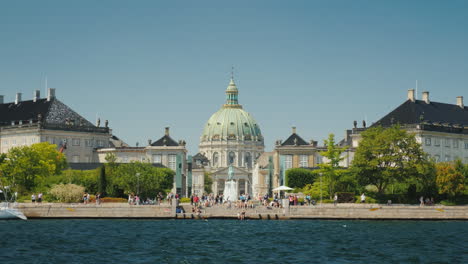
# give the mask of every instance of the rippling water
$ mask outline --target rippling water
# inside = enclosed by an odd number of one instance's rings
[[[28,221],[0,221],[0,263],[161,263],[468,263],[468,222],[396,221],[267,221],[201,220],[30,220]]]

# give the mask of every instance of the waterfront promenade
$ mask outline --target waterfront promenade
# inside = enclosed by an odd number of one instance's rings
[[[201,213],[191,213],[191,204],[180,204],[186,213],[175,213],[175,207],[168,204],[158,205],[129,205],[125,203],[105,203],[100,205],[90,204],[46,203],[40,204],[20,203],[16,206],[30,219],[42,219],[61,218],[65,219],[82,218],[93,218],[166,219],[236,219],[240,213],[244,210],[246,219],[276,220],[299,219],[364,219],[387,220],[468,220],[468,206],[445,206],[439,205],[433,206],[401,205],[359,204],[339,204],[335,207],[332,203],[313,206],[294,206],[282,208],[275,208],[258,205],[253,208],[243,209],[218,205],[202,208]]]

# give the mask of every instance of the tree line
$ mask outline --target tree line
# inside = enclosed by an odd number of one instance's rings
[[[370,128],[363,132],[350,167],[346,168],[340,167],[340,162],[345,158],[343,154],[347,148],[338,146],[335,142],[334,135],[330,134],[325,142],[326,150],[320,152],[325,161],[315,170],[311,170],[300,168],[289,169],[286,173],[287,184],[298,192],[309,194],[316,199],[321,195],[327,199],[332,199],[335,193],[342,194],[346,196],[366,193],[370,199],[378,202],[385,203],[389,200],[399,203],[418,203],[421,196],[433,198],[446,204],[468,204],[468,191],[466,187],[468,183],[468,165],[459,160],[447,162],[437,162],[423,151],[421,144],[417,142],[414,134],[409,133],[398,126],[394,126],[389,128],[375,127]]]
[[[121,164],[116,163],[112,156],[108,156],[109,162],[94,170],[69,170],[65,155],[57,151],[56,146],[45,142],[31,145],[12,148],[8,153],[0,155],[0,187],[4,189],[6,185],[11,194],[17,192],[19,198],[29,199],[30,194],[42,192],[49,199],[58,199],[49,193],[51,189],[60,185],[65,189],[65,185],[70,184],[83,187],[82,189],[74,187],[67,187],[74,190],[82,190],[91,194],[99,193],[104,196],[125,198],[130,193],[138,194],[141,198],[153,198],[160,192],[164,194],[170,191],[172,187],[175,173],[171,169],[155,167],[151,163],[136,162]],[[58,193],[63,191],[54,190]]]

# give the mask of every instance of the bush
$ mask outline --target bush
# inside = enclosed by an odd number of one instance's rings
[[[286,172],[286,185],[292,188],[302,188],[308,184],[312,184],[316,178],[318,174],[308,169],[302,168],[291,168],[293,169],[288,169]]]
[[[445,206],[455,206],[456,204],[455,202],[447,200],[443,200],[439,203]]]
[[[182,198],[180,198],[179,202],[182,203],[190,203],[191,199],[190,201],[190,198],[184,197]]]
[[[83,186],[81,186],[73,184],[57,184],[59,185],[55,185],[50,189],[49,194],[54,198],[60,202],[64,202],[68,203],[75,202],[79,202],[81,199],[85,189]]]
[[[338,198],[338,202],[341,203],[353,203],[355,202],[354,193],[348,192],[338,192],[337,194]]]

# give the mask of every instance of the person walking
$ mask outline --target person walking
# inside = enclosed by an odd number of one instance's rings
[[[365,201],[366,197],[364,193],[362,193],[361,198],[361,203],[365,203]]]
[[[42,198],[43,196],[42,192],[40,192],[37,197],[37,202],[40,203],[42,202]]]
[[[337,193],[335,193],[334,197],[333,201],[334,199],[334,206],[336,206],[338,202],[338,197]]]
[[[420,202],[420,207],[424,206],[424,198],[422,195],[419,200]]]
[[[31,199],[32,203],[35,203],[36,201],[36,196],[34,193],[31,195]]]

